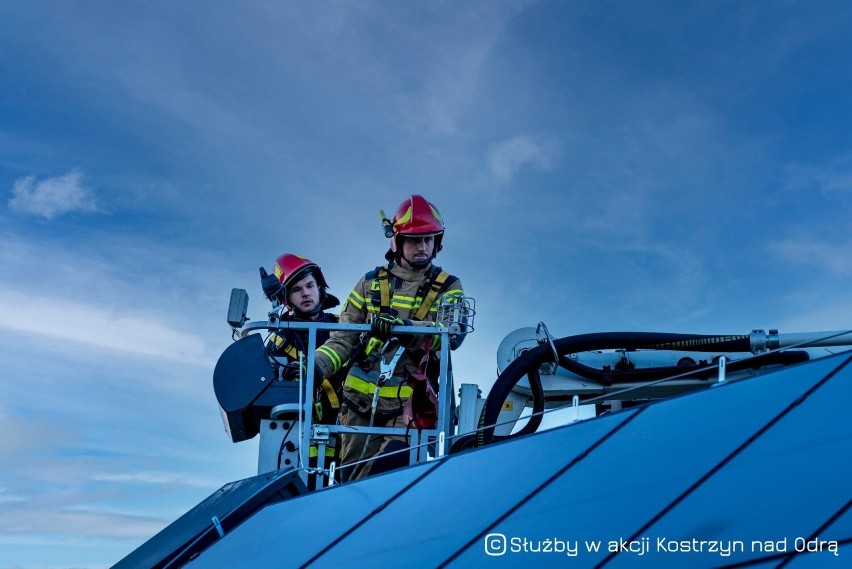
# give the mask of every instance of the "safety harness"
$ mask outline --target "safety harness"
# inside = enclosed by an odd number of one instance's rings
[[[399,386],[378,386],[350,375],[346,380],[346,385],[363,393],[377,395],[381,397],[397,397],[406,400],[402,410],[407,426],[418,429],[429,428],[435,424],[437,399],[426,375],[426,369],[432,344],[431,340],[424,340],[419,348],[423,354],[417,368],[408,378],[406,384]],[[426,280],[419,288],[413,301],[411,318],[416,321],[425,321],[436,301],[440,296],[456,278],[440,268],[433,265]],[[392,277],[391,270],[393,264],[389,263],[366,274],[364,279],[372,282],[371,287],[372,293],[371,302],[373,306],[378,305],[379,313],[398,315],[398,311],[393,307],[394,291],[398,286],[399,277]]]
[[[422,298],[421,304],[413,315],[413,320],[424,321],[438,297],[446,290],[448,283],[454,281],[455,277],[438,267],[433,265],[430,271],[429,279],[419,288],[415,299]],[[396,310],[391,308],[394,287],[390,284],[391,276],[390,269],[393,265],[379,267],[365,275],[366,279],[378,282],[378,291],[374,291],[373,304],[378,304],[380,313],[396,315]]]
[[[323,407],[320,398],[320,389],[325,395],[333,415],[335,417],[341,406],[339,397],[336,389],[329,379],[324,379],[317,390],[314,406],[314,413],[315,417],[318,421],[322,421],[323,417]],[[277,333],[273,333],[269,338],[274,345],[276,350],[285,355],[293,361],[299,361],[300,357],[300,352],[304,351],[302,339],[295,335],[288,334],[288,338]],[[337,322],[336,318],[328,321]],[[295,343],[299,344],[298,348]]]

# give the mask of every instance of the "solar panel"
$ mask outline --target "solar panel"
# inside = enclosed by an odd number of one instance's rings
[[[791,568],[822,566],[852,554],[852,514],[848,505],[852,496],[852,425],[845,407],[852,398],[852,367],[849,356],[841,354],[765,375],[501,443],[268,505],[246,519],[186,565],[193,568],[230,566],[321,567],[362,564],[372,566],[565,566],[567,557],[574,567],[635,565],[642,558],[646,566],[715,567],[751,561],[750,567],[770,567],[786,560]],[[815,536],[836,543],[832,551],[808,551],[809,540]]]

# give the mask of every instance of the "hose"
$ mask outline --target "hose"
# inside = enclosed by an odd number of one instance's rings
[[[641,381],[652,381],[678,374],[685,374],[706,370],[700,377],[709,378],[715,366],[707,362],[683,365],[644,368],[627,370],[613,369],[602,370],[588,366],[561,355],[559,359],[559,365],[568,371],[586,379],[608,386],[614,383],[621,383]],[[727,368],[729,372],[739,371],[747,368],[757,368],[769,365],[789,365],[809,360],[808,352],[798,351],[774,352],[753,357],[746,360],[738,360],[727,363]]]
[[[579,352],[612,348],[630,349],[687,350],[705,352],[751,352],[750,340],[748,335],[705,335],[635,332],[587,333],[558,339],[553,343],[558,356]],[[538,370],[541,364],[554,358],[550,344],[542,344],[525,352],[511,363],[498,377],[486,400],[479,422],[477,446],[493,443],[495,425],[501,409],[509,394],[524,374],[528,375],[533,393],[534,416],[521,431],[501,438],[510,438],[533,432],[541,424],[541,413],[535,414],[535,408],[544,409],[544,394]]]

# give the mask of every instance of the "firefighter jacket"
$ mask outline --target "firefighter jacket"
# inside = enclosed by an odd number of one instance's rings
[[[385,312],[405,320],[410,320],[414,326],[435,326],[438,307],[443,303],[459,302],[465,296],[459,279],[432,265],[419,269],[406,269],[391,262],[368,273],[358,281],[343,306],[340,316],[340,323],[359,324],[367,323],[371,317]],[[333,331],[328,342],[317,349],[315,360],[323,378],[334,375],[351,359],[351,366],[344,383],[343,396],[350,408],[362,414],[371,412],[371,405],[380,371],[380,361],[376,360],[366,366],[361,364],[363,345],[358,332]],[[403,345],[412,346],[401,357],[392,377],[380,388],[377,410],[380,414],[395,415],[400,413],[412,390],[406,383],[408,375],[416,371],[425,352],[415,346],[431,344],[431,356],[437,356],[440,336],[436,334],[433,339],[420,337],[411,340],[412,336],[401,334],[399,338]],[[458,339],[450,349],[455,349],[462,339]]]
[[[334,424],[340,407],[340,394],[346,370],[341,371],[315,386],[315,420],[320,423]],[[287,363],[298,361],[301,355],[307,351],[308,341],[308,331],[285,328],[280,328],[269,336],[266,344],[267,348],[277,359],[280,365],[281,358],[285,358]],[[319,347],[329,339],[330,334],[329,330],[318,330],[316,334],[316,343]],[[317,322],[336,323],[340,320],[337,315],[323,313]],[[291,317],[291,321],[309,321]]]

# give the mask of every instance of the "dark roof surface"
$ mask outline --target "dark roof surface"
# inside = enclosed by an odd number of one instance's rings
[[[185,566],[195,569],[229,567],[435,567],[572,566],[722,567],[727,565],[808,567],[849,566],[852,555],[852,419],[848,410],[852,395],[852,355],[842,354],[703,391],[493,445],[383,475],[270,504],[248,517]],[[598,542],[599,552],[587,550]]]

